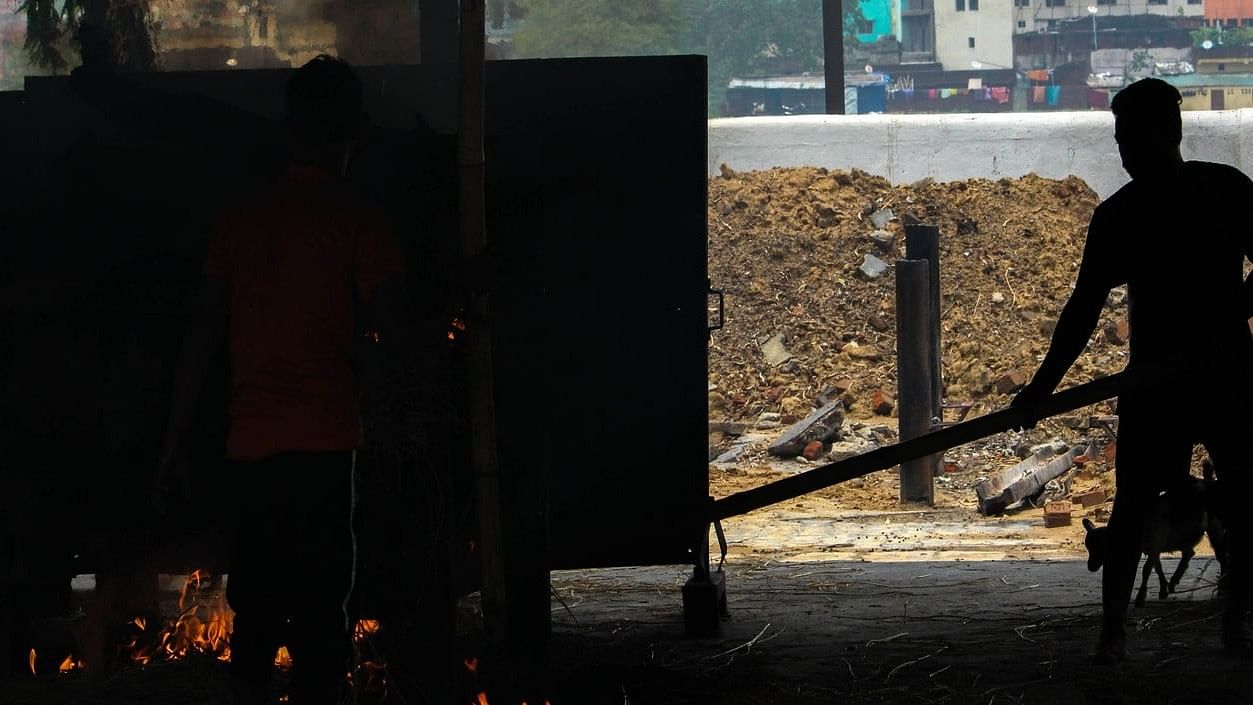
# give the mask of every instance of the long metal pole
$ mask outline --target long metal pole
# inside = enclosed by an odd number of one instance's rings
[[[467,315],[467,344],[468,390],[470,396],[471,448],[477,502],[482,583],[482,605],[489,663],[493,673],[511,677],[510,646],[506,590],[500,471],[496,433],[490,316],[490,298],[487,291],[470,291]],[[487,244],[485,209],[484,98],[485,0],[460,0],[460,45],[459,68],[460,90],[458,156],[460,189],[459,213],[463,255],[468,259],[481,255]]]

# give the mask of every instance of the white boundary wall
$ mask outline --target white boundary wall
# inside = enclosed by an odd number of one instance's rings
[[[913,114],[724,118],[709,121],[708,173],[715,176],[723,162],[736,171],[764,170],[772,167],[809,166],[848,170],[855,168],[888,178],[894,184],[907,184],[930,176],[937,181],[1021,176],[1033,172],[1048,178],[1081,177],[1104,199],[1129,180],[1122,168],[1113,135],[1113,115],[1107,111],[925,115]],[[1249,174],[1253,169],[1253,109],[1225,111],[1184,111],[1182,152],[1185,158],[1232,164]]]

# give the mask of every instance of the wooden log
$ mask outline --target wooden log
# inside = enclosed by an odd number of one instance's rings
[[[768,454],[779,457],[795,457],[800,454],[808,443],[816,440],[825,443],[837,437],[844,418],[842,401],[832,401],[815,410],[803,419],[789,427],[781,436],[768,446]]]
[[[896,288],[899,436],[905,442],[931,432],[933,410],[930,362],[932,358],[929,341],[930,321],[930,301],[929,262],[922,260],[903,259],[896,262]],[[925,502],[932,505],[934,499],[934,461],[930,455],[903,461],[900,470],[900,501],[905,502]]]
[[[709,519],[721,519],[739,515],[900,464],[905,461],[944,451],[998,433],[1022,427],[1028,420],[1027,410],[1011,407],[923,435],[919,437],[826,465],[749,490],[730,495],[713,503]],[[1127,383],[1126,372],[1115,374],[1056,393],[1042,403],[1038,411],[1040,419],[1064,413],[1117,396]]]

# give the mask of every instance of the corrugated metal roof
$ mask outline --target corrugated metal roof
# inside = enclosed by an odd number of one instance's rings
[[[1192,74],[1160,77],[1165,81],[1178,88],[1240,87],[1253,87],[1253,73],[1237,73],[1225,74],[1220,73],[1216,74]]]

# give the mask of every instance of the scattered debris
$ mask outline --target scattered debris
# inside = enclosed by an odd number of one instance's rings
[[[1101,504],[1106,501],[1106,494],[1103,488],[1099,487],[1094,487],[1083,491],[1072,494],[1070,500],[1074,503],[1086,508]]]
[[[803,452],[807,444],[814,440],[823,443],[839,440],[840,430],[844,420],[844,411],[842,403],[838,400],[829,403],[815,410],[803,419],[790,427],[773,443],[768,448],[768,454],[779,457],[796,457]]]
[[[1027,374],[1021,370],[1015,369],[998,378],[995,384],[996,391],[1001,394],[1009,394],[1014,393],[1022,389],[1027,384],[1028,378]]]

